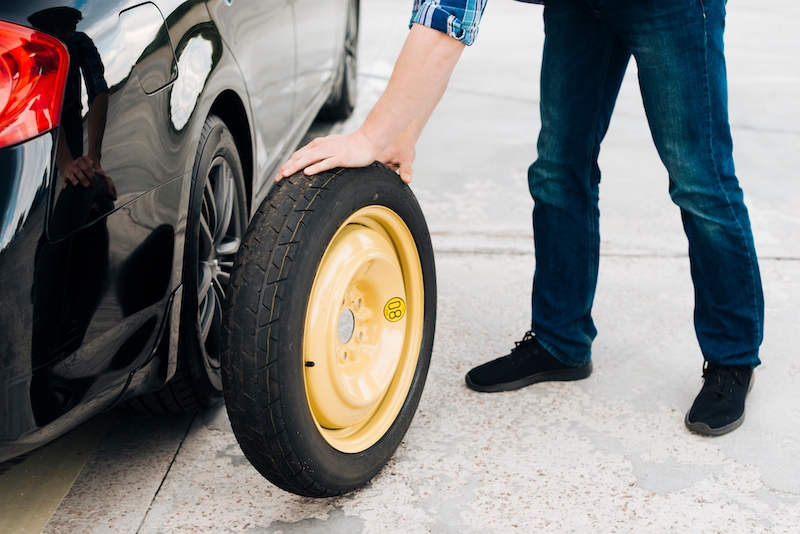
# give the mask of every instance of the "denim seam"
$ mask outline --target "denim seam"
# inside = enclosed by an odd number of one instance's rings
[[[722,183],[721,177],[718,169],[714,151],[713,123],[709,69],[709,60],[708,56],[709,50],[708,37],[707,14],[706,8],[703,0],[698,0],[703,14],[704,54],[704,78],[707,101],[708,135],[708,146],[711,163],[718,185],[727,202],[729,210],[739,229],[743,242],[747,242],[746,234],[739,219],[734,211],[732,202],[727,192]],[[757,298],[758,291],[755,286],[756,275],[753,261],[750,249],[746,250],[753,285],[752,289],[754,318],[756,318],[755,325],[755,339],[760,339],[763,334],[759,318]]]

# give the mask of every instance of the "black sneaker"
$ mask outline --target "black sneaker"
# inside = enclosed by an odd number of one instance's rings
[[[468,387],[476,391],[485,392],[497,392],[518,389],[535,383],[549,381],[569,381],[582,379],[588,377],[592,371],[592,362],[576,367],[570,367],[560,362],[545,349],[538,341],[530,330],[509,354],[474,368],[466,376],[466,383]]]
[[[744,422],[745,399],[752,386],[752,369],[747,366],[718,366],[705,362],[703,371],[704,383],[702,388],[685,418],[685,423],[688,429],[696,433],[709,436],[719,436],[732,431],[739,427]]]

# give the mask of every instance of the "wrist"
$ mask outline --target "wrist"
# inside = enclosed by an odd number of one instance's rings
[[[371,132],[366,123],[351,134],[363,148],[363,149],[371,154],[374,161],[382,151],[380,141],[376,143],[375,140],[377,136]]]

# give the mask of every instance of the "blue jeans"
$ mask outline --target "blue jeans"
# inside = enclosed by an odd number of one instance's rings
[[[541,343],[566,365],[580,365],[589,361],[596,331],[591,314],[598,273],[600,238],[598,200],[600,174],[597,158],[630,56],[635,58],[639,71],[639,82],[650,130],[661,159],[669,172],[669,193],[679,207],[689,246],[691,273],[695,290],[695,329],[705,360],[718,365],[759,365],[758,350],[763,334],[764,307],[760,276],[748,214],[734,169],[727,109],[727,87],[723,43],[725,0],[547,0],[544,13],[546,34],[541,77],[541,130],[538,142],[538,160],[529,167],[529,188],[534,199],[533,220],[536,261],[532,299],[532,328]]]

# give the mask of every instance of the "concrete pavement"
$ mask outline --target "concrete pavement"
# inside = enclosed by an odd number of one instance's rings
[[[541,8],[507,0],[491,1],[476,46],[466,51],[449,89],[418,146],[413,189],[420,200],[434,238],[439,286],[439,315],[432,367],[418,414],[396,456],[366,488],[339,498],[314,501],[287,494],[266,482],[244,459],[222,408],[195,417],[161,418],[119,412],[43,532],[245,532],[249,533],[544,532],[800,532],[800,397],[796,394],[800,367],[796,355],[800,340],[800,195],[796,169],[800,168],[800,42],[797,38],[800,8],[791,0],[729,1],[727,34],[731,111],[737,169],[751,213],[767,301],[765,339],[744,426],[732,434],[712,439],[693,435],[683,427],[683,416],[701,386],[702,359],[692,328],[693,295],[679,213],[667,195],[667,177],[650,140],[632,63],[601,153],[602,260],[594,314],[599,332],[594,348],[595,372],[589,379],[575,383],[543,384],[504,394],[479,394],[464,388],[463,375],[473,366],[508,351],[528,327],[530,282],[534,266],[526,169],[534,157],[538,124],[538,73],[542,41]],[[360,100],[354,117],[335,130],[355,129],[382,91],[404,37],[411,3],[407,0],[363,0],[362,9]]]

